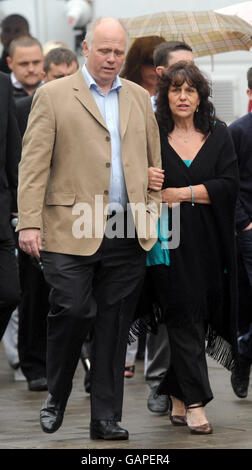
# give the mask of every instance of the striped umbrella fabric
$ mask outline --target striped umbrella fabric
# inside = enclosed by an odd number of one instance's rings
[[[213,11],[200,11],[196,12],[186,11],[169,11],[152,14],[130,18],[121,18],[122,23],[128,32],[131,42],[138,37],[150,36],[155,35],[163,37],[166,41],[173,40],[183,41],[191,46],[196,57],[216,54],[229,51],[242,50],[249,50],[252,46],[252,26],[237,16],[219,14]]]

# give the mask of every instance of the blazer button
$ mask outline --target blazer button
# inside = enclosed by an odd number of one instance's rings
[[[107,169],[108,168],[112,165],[108,162],[106,164]]]
[[[108,190],[104,190],[104,195],[108,195],[109,193],[109,191]]]
[[[108,143],[110,140],[111,140],[109,136],[106,136],[105,139]]]

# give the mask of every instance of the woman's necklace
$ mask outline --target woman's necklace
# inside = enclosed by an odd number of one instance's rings
[[[178,138],[183,140],[183,142],[187,144],[190,140],[193,135],[195,135],[195,130],[192,130],[194,131],[182,133],[177,132],[173,133],[172,137],[170,134],[170,138],[176,139],[178,136]]]

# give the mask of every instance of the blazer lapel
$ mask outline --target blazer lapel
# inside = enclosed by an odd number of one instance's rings
[[[119,105],[120,125],[120,130],[121,138],[122,140],[126,131],[129,119],[130,112],[131,106],[131,100],[129,95],[127,89],[125,82],[122,81],[122,86],[119,92]]]
[[[75,96],[76,98],[99,123],[107,130],[107,126],[92,95],[86,83],[82,73],[81,68],[74,77],[73,87]]]

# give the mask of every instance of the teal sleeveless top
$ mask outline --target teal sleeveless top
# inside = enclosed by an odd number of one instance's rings
[[[163,264],[168,266],[170,265],[169,248],[168,249],[169,226],[168,211],[162,209],[161,212],[160,218],[157,225],[158,240],[157,241],[152,248],[147,254],[147,258],[146,265],[151,266]],[[191,166],[192,161],[190,160],[183,160],[187,167]]]

